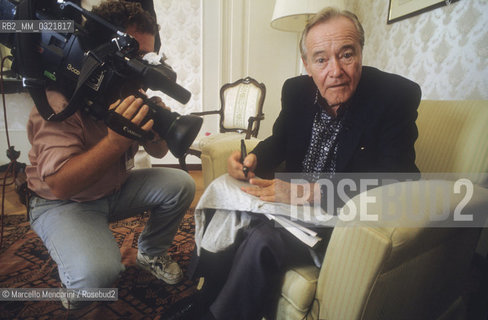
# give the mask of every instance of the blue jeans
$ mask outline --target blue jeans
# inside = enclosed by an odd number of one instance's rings
[[[191,177],[183,170],[167,168],[133,169],[125,184],[114,194],[94,201],[80,202],[61,200],[48,200],[38,197],[31,197],[30,204],[30,225],[43,241],[53,259],[57,263],[60,279],[66,288],[97,288],[110,287],[125,268],[121,261],[120,251],[109,227],[109,222],[120,220],[140,214],[147,210],[151,211],[148,221],[139,238],[138,246],[141,252],[151,256],[164,255],[171,244],[181,220],[194,198],[195,184]]]

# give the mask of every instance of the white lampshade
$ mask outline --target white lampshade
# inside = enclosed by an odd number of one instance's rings
[[[325,7],[335,7],[339,9],[344,9],[345,5],[344,0],[276,0],[271,25],[274,28],[282,31],[297,32],[301,32],[311,17]]]

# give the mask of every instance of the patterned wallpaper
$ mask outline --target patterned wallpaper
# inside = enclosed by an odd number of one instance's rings
[[[460,0],[443,7],[435,9],[389,25],[386,24],[389,0],[362,1],[356,0],[348,0],[349,8],[355,11],[362,23],[366,34],[366,39],[363,60],[363,64],[374,66],[386,71],[400,74],[417,82],[421,85],[424,99],[456,100],[469,99],[488,99],[488,0]]]
[[[153,93],[161,96],[168,105],[175,111],[184,114],[202,110],[202,26],[202,10],[200,0],[165,0],[163,1],[154,1],[154,5],[159,25],[161,26],[160,33],[162,45],[160,51],[164,52],[167,58],[167,62],[177,72],[177,82],[191,92],[192,96],[190,100],[187,104],[183,105],[163,94],[158,92]]]

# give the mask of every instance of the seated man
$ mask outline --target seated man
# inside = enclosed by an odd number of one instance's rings
[[[139,146],[137,142],[116,133],[101,120],[96,119],[84,110],[78,110],[72,116],[61,122],[44,121],[36,108],[32,109],[27,127],[29,140],[32,145],[29,155],[31,164],[26,170],[29,189],[34,193],[29,202],[29,211],[31,226],[43,241],[53,259],[57,264],[62,285],[67,288],[101,288],[110,287],[124,269],[119,248],[109,228],[109,222],[127,218],[150,210],[151,214],[138,241],[137,264],[168,284],[177,284],[183,277],[180,267],[167,253],[182,218],[193,200],[195,189],[194,182],[186,172],[177,169],[157,168],[130,170],[133,157]],[[138,41],[140,55],[154,51],[154,37],[159,28],[153,17],[142,9],[139,4],[126,2],[121,0],[102,3],[92,11],[118,27],[124,29]],[[142,100],[129,95],[107,107],[148,131],[152,128],[154,121],[142,122],[149,110]],[[144,143],[145,150],[154,157],[163,157],[168,151],[167,143],[155,133],[156,139]],[[57,88],[47,91],[48,101],[54,110],[62,110],[67,104],[67,98]],[[79,301],[63,302],[64,307],[74,308],[80,305]],[[160,100],[159,106],[167,108]]]
[[[231,177],[241,180],[249,179],[251,186],[243,187],[244,191],[265,201],[290,203],[290,184],[276,179],[260,179],[256,177],[271,177],[280,163],[285,162],[285,171],[311,174],[351,172],[402,172],[419,173],[415,163],[414,143],[418,135],[415,123],[421,92],[417,84],[399,76],[383,72],[375,68],[362,66],[362,51],[364,43],[364,31],[356,16],[350,12],[327,8],[315,16],[306,26],[301,39],[301,54],[308,76],[299,76],[288,80],[284,83],[282,93],[282,109],[274,125],[272,135],[260,143],[241,163],[240,152],[234,152],[228,160],[228,172]],[[233,245],[222,252],[211,254],[202,250],[197,271],[206,278],[202,296],[211,301],[205,306],[206,319],[259,319],[269,311],[273,312],[284,272],[292,265],[312,264],[309,248],[292,236],[285,229],[275,227],[273,222],[255,214],[252,222],[236,236]],[[324,228],[322,236],[330,235],[330,228]],[[250,170],[246,176],[243,171],[244,166]],[[324,239],[322,257],[328,239]]]

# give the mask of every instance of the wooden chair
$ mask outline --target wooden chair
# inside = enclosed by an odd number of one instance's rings
[[[192,113],[193,115],[202,116],[218,114],[220,119],[220,133],[207,136],[203,135],[198,136],[190,147],[186,154],[179,158],[179,163],[182,169],[187,171],[186,158],[188,154],[194,155],[200,157],[203,146],[210,144],[233,140],[248,139],[256,139],[260,125],[260,121],[264,119],[264,115],[262,111],[266,92],[265,85],[249,77],[237,80],[237,81],[223,85],[220,91],[220,97],[221,105],[219,110]]]

